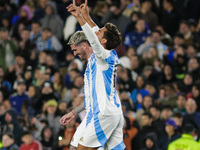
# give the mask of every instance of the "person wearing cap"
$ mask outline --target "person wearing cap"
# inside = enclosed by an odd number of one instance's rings
[[[19,79],[21,80],[17,81],[17,89],[16,87],[17,92],[12,94],[9,99],[11,103],[12,107],[14,107],[16,109],[17,113],[17,115],[21,115],[22,111],[21,113],[22,106],[24,102],[28,97],[26,93],[25,94],[26,89],[26,85],[24,80],[23,79]]]
[[[58,108],[57,109],[58,104],[56,100],[55,99],[52,99],[48,100],[45,104],[44,102],[44,107],[46,107],[45,113],[40,116],[39,120],[43,119],[47,119],[48,122],[50,127],[52,128],[52,131],[54,135],[57,135],[58,131],[62,128],[61,124],[59,123],[60,117],[57,110]]]
[[[169,143],[170,143],[175,140],[181,137],[181,135],[177,133],[176,134],[176,129],[178,129],[178,128],[174,120],[172,119],[168,119],[165,123],[165,129],[166,135],[162,137],[159,141],[159,146],[160,150],[167,150]]]
[[[190,123],[188,123],[183,126],[183,133],[181,137],[181,138],[178,139],[169,144],[168,149],[169,150],[180,150],[178,149],[183,150],[200,150],[200,143],[198,143],[198,142],[194,140],[194,138],[196,135],[196,129],[194,125]]]

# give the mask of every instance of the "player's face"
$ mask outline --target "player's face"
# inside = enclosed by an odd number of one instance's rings
[[[86,60],[87,56],[86,58],[86,53],[82,44],[75,45],[74,44],[70,45],[70,46],[74,54],[74,56],[79,56],[81,60]]]
[[[102,28],[98,31],[95,32],[95,33],[97,36],[100,42],[101,42],[102,38],[103,40],[104,32],[108,30],[104,27]]]

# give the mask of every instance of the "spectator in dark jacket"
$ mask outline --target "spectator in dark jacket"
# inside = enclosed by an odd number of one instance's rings
[[[176,133],[176,129],[178,128],[176,125],[175,121],[172,119],[170,119],[166,121],[165,124],[165,130],[167,135],[163,136],[159,141],[159,146],[160,150],[167,150],[169,143],[170,143],[178,138],[179,138],[182,136]]]
[[[163,5],[164,9],[162,10],[161,17],[161,23],[164,28],[165,31],[172,36],[177,32],[179,27],[180,15],[178,11],[174,7],[174,1],[172,0],[165,0],[164,2],[163,0]]]
[[[156,134],[152,132],[151,132],[147,134],[144,139],[145,148],[141,149],[144,150],[158,150],[158,139]]]
[[[17,119],[17,115],[15,111],[11,109],[7,111],[5,115],[5,119],[6,123],[3,128],[1,134],[8,133],[12,134],[13,136],[14,134],[14,139],[17,145],[20,146],[22,142],[21,141],[21,134],[23,130],[19,123]]]
[[[41,139],[42,137],[41,141],[40,141],[43,147],[43,150],[53,150],[53,146],[54,142],[53,135],[52,131],[50,127],[46,126],[47,127],[44,127],[41,133]]]
[[[135,138],[138,138],[138,142],[137,143],[133,143],[133,146],[136,146],[138,150],[141,149],[145,148],[144,139],[144,137],[146,137],[148,133],[154,132],[157,136],[157,129],[153,126],[152,125],[153,119],[151,114],[150,113],[146,113],[146,111],[142,116],[141,121],[142,119],[142,129],[140,130]]]

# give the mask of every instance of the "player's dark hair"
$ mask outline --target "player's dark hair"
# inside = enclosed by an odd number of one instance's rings
[[[115,48],[119,45],[120,45],[122,41],[121,34],[118,30],[116,26],[114,24],[110,23],[106,23],[104,27],[108,30],[106,32],[105,30],[104,37],[106,40],[107,38],[106,49],[110,50]]]

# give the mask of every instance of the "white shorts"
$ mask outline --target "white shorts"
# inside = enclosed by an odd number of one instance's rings
[[[101,115],[100,112],[97,116],[93,116],[90,123],[89,123],[86,128],[86,121],[87,117],[84,118],[84,119],[77,129],[72,139],[71,144],[72,145],[76,147],[78,147],[78,144],[80,144],[86,147],[104,147],[104,149],[113,149],[124,150],[125,148],[125,146],[123,142],[123,126],[124,120],[123,115],[111,115],[113,116]]]

